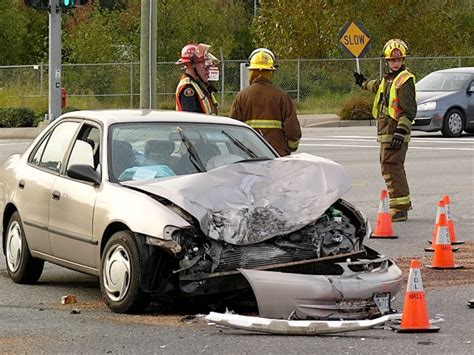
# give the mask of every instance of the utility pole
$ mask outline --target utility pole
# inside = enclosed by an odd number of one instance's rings
[[[145,109],[156,109],[156,50],[157,28],[157,4],[156,0],[141,0],[141,38],[140,61],[140,108]]]
[[[48,77],[49,87],[48,110],[48,120],[51,122],[61,115],[61,9],[59,0],[50,0],[49,21],[49,68]]]

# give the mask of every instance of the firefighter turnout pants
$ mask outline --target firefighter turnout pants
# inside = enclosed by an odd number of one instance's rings
[[[404,164],[408,148],[408,143],[404,143],[401,148],[398,149],[390,147],[390,143],[381,143],[380,154],[381,173],[385,181],[389,195],[389,205],[391,210],[397,211],[408,211],[411,207],[411,203],[408,184],[406,176]]]

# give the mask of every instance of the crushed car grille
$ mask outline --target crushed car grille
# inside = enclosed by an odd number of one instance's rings
[[[286,249],[276,245],[265,245],[259,244],[257,245],[252,245],[233,248],[226,250],[222,253],[219,265],[215,272],[231,271],[240,268],[254,268],[260,266],[264,266],[269,264],[269,259],[273,265],[273,263],[284,263],[309,259],[316,258],[318,257],[315,247],[308,243],[308,250],[294,249],[284,250]]]

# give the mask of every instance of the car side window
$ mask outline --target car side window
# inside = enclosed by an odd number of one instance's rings
[[[68,170],[71,165],[77,164],[88,165],[94,169],[98,169],[99,164],[100,142],[100,133],[99,129],[95,127],[90,125],[84,124],[74,144],[67,166]]]
[[[31,157],[30,155],[30,159],[29,162],[34,165],[39,165],[41,158],[42,155],[44,151],[46,144],[48,141],[50,134],[42,140],[39,146],[34,153],[35,154]]]
[[[38,166],[45,168],[54,172],[59,172],[63,160],[66,152],[77,130],[79,123],[77,122],[65,122],[60,124],[55,128],[46,144],[44,151],[40,159]]]

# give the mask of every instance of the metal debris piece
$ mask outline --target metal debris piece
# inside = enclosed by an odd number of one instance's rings
[[[273,319],[232,314],[211,312],[206,318],[209,322],[213,322],[217,324],[244,330],[275,334],[298,335],[312,335],[336,333],[355,331],[373,328],[374,326],[382,324],[388,321],[401,319],[401,314],[395,314],[387,315],[374,319],[369,320],[341,321],[322,321],[294,320]]]

